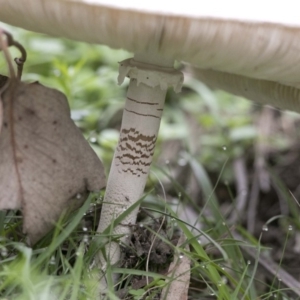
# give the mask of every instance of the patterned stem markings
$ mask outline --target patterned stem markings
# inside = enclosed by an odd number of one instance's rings
[[[115,163],[118,168],[118,173],[130,173],[139,177],[142,175],[147,175],[150,166],[152,161],[152,157],[154,153],[157,137],[155,134],[151,135],[146,135],[141,132],[136,128],[132,127],[128,128],[124,128],[121,130],[119,143],[117,149],[117,154],[115,158]],[[153,106],[159,106],[159,103],[142,102],[128,97],[127,100],[135,104],[135,109],[133,110],[125,109],[126,112],[140,116],[144,118],[152,118],[159,119],[155,122],[160,122],[160,116],[162,112],[162,108],[153,109]],[[141,107],[143,112],[147,111],[147,107],[152,110],[152,114],[142,113],[138,111],[138,108]],[[154,113],[157,112],[157,115]]]
[[[151,164],[152,158],[154,152],[156,140],[157,139],[155,135],[147,136],[142,134],[134,128],[128,129],[122,129],[119,144],[117,149],[118,153],[116,157],[116,166],[123,166],[119,170],[119,172],[129,172],[139,177],[143,174],[148,174],[148,170]]]

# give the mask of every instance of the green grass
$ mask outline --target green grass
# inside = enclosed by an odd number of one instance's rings
[[[269,233],[263,230],[258,237],[247,231],[244,223],[230,221],[230,215],[236,210],[234,183],[233,161],[241,155],[253,156],[253,144],[257,143],[258,136],[257,127],[253,122],[256,117],[252,110],[260,111],[260,107],[252,105],[243,99],[220,92],[212,92],[200,83],[187,77],[183,92],[179,95],[169,90],[153,167],[142,204],[148,215],[144,216],[140,223],[172,249],[190,258],[192,277],[189,294],[191,299],[289,299],[288,288],[283,287],[276,272],[267,281],[262,275],[260,259],[269,255],[270,249],[262,244],[261,239]],[[121,222],[133,207],[125,212],[101,235],[95,234],[97,210],[102,195],[91,195],[84,206],[67,218],[62,218],[58,223],[55,230],[32,248],[26,246],[25,239],[20,229],[22,219],[17,212],[0,212],[0,299],[60,299],[97,299],[97,271],[93,268],[95,255],[109,240],[119,238],[110,234],[111,228]],[[23,44],[28,52],[28,61],[25,65],[23,79],[27,81],[38,80],[43,84],[60,90],[68,97],[72,111],[72,116],[103,162],[108,172],[117,139],[126,86],[118,87],[116,83],[117,71],[117,62],[128,57],[128,53],[107,48],[48,37],[10,28],[16,40]],[[108,272],[121,274],[122,284],[116,288],[125,292],[125,299],[156,299],[165,283],[166,274],[152,262],[147,264],[147,257],[141,256],[135,266],[130,268],[110,266]],[[284,244],[277,248],[281,251],[280,268],[290,240],[300,229],[299,208],[285,185],[270,166],[269,174],[273,183],[286,201],[290,214],[277,216],[264,221],[268,227],[277,222],[281,233],[285,227]],[[266,143],[275,149],[283,151],[291,148],[291,140],[279,131],[267,138]],[[177,248],[172,241],[179,231],[184,233],[191,248],[190,252]],[[175,141],[181,149],[165,163],[164,152],[167,148],[167,144]],[[182,217],[180,203],[192,210],[197,217],[190,223]],[[152,278],[149,282],[135,290],[133,282],[146,277]],[[153,230],[153,221],[161,222],[165,218],[164,231]],[[118,291],[111,285],[107,299],[118,299]],[[0,74],[7,74],[5,61],[0,57]],[[195,197],[188,187],[193,183],[199,191]],[[188,170],[186,181],[179,178],[180,174]],[[84,223],[91,219],[92,223],[87,232]],[[227,194],[226,205],[220,191]],[[289,119],[297,119],[296,115],[289,115]],[[133,252],[138,250],[130,244]],[[13,56],[18,53],[12,50]],[[294,230],[288,229],[291,224]]]

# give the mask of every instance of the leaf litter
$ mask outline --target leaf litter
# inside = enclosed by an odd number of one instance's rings
[[[2,97],[3,101],[3,127],[0,138],[0,209],[21,209],[24,219],[23,227],[24,231],[28,235],[30,243],[33,244],[49,231],[65,210],[75,209],[81,206],[90,191],[98,191],[105,186],[105,178],[102,164],[70,117],[70,111],[67,100],[64,95],[56,90],[47,88],[38,83],[26,84],[13,80]]]
[[[54,227],[55,223],[63,213],[79,208],[87,198],[89,192],[100,191],[105,185],[105,177],[103,165],[70,117],[70,109],[66,97],[59,91],[45,87],[37,82],[25,84],[12,74],[10,79],[0,74],[0,89],[1,93],[0,120],[2,127],[0,134],[0,210],[21,209],[23,217],[23,231],[27,234],[28,244],[34,244]],[[18,76],[21,76],[20,65],[18,66]],[[1,49],[5,52],[3,44]]]

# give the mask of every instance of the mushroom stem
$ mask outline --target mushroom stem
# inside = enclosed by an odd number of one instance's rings
[[[136,79],[131,79],[127,95],[120,134],[119,142],[115,152],[108,180],[98,231],[102,232],[111,224],[112,220],[122,213],[127,208],[138,200],[142,196],[147,179],[153,155],[165,99],[166,90],[161,90],[160,87],[152,88],[141,83],[138,87]],[[121,225],[114,228],[114,234],[125,235],[119,239],[125,244],[130,232],[130,227],[125,224],[135,224],[136,221],[137,209],[123,220]],[[110,264],[115,264],[120,258],[120,251],[118,242],[111,242],[107,255],[110,259]]]
[[[119,140],[112,163],[101,213],[100,222],[97,231],[101,233],[111,225],[112,221],[122,213],[130,206],[140,199],[143,193],[149,172],[155,147],[167,89],[169,85],[173,85],[176,90],[180,90],[183,79],[182,74],[170,67],[158,67],[150,64],[146,64],[130,59],[120,63],[120,70],[119,83],[121,83],[126,75],[131,78],[127,94]],[[118,242],[112,241],[106,246],[105,253],[105,257],[101,252],[98,257],[102,271],[105,273],[108,264],[113,265],[119,262],[121,255],[120,246]],[[120,242],[127,244],[130,238],[130,225],[135,225],[138,208],[126,216],[121,225],[117,225],[113,230],[113,234],[121,235]],[[101,282],[102,288],[105,284],[105,277]]]

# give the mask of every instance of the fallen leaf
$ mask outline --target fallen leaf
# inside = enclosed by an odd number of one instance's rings
[[[163,289],[161,295],[161,300],[188,300],[188,291],[190,280],[190,264],[191,262],[188,256],[184,255],[180,253],[175,253],[173,261],[170,265],[168,272],[168,279],[165,280],[167,284]],[[182,234],[177,243],[177,247],[179,247],[184,243],[186,239],[184,235]],[[189,252],[189,247],[187,243],[184,249]]]
[[[0,138],[0,209],[21,209],[23,216],[23,230],[27,235],[30,244],[34,244],[52,228],[63,212],[75,209],[81,206],[90,191],[98,191],[105,186],[105,178],[102,164],[70,117],[70,110],[66,97],[59,91],[45,87],[37,82],[29,84],[22,83],[15,79],[10,81],[9,85],[1,97],[3,105],[3,126]]]

